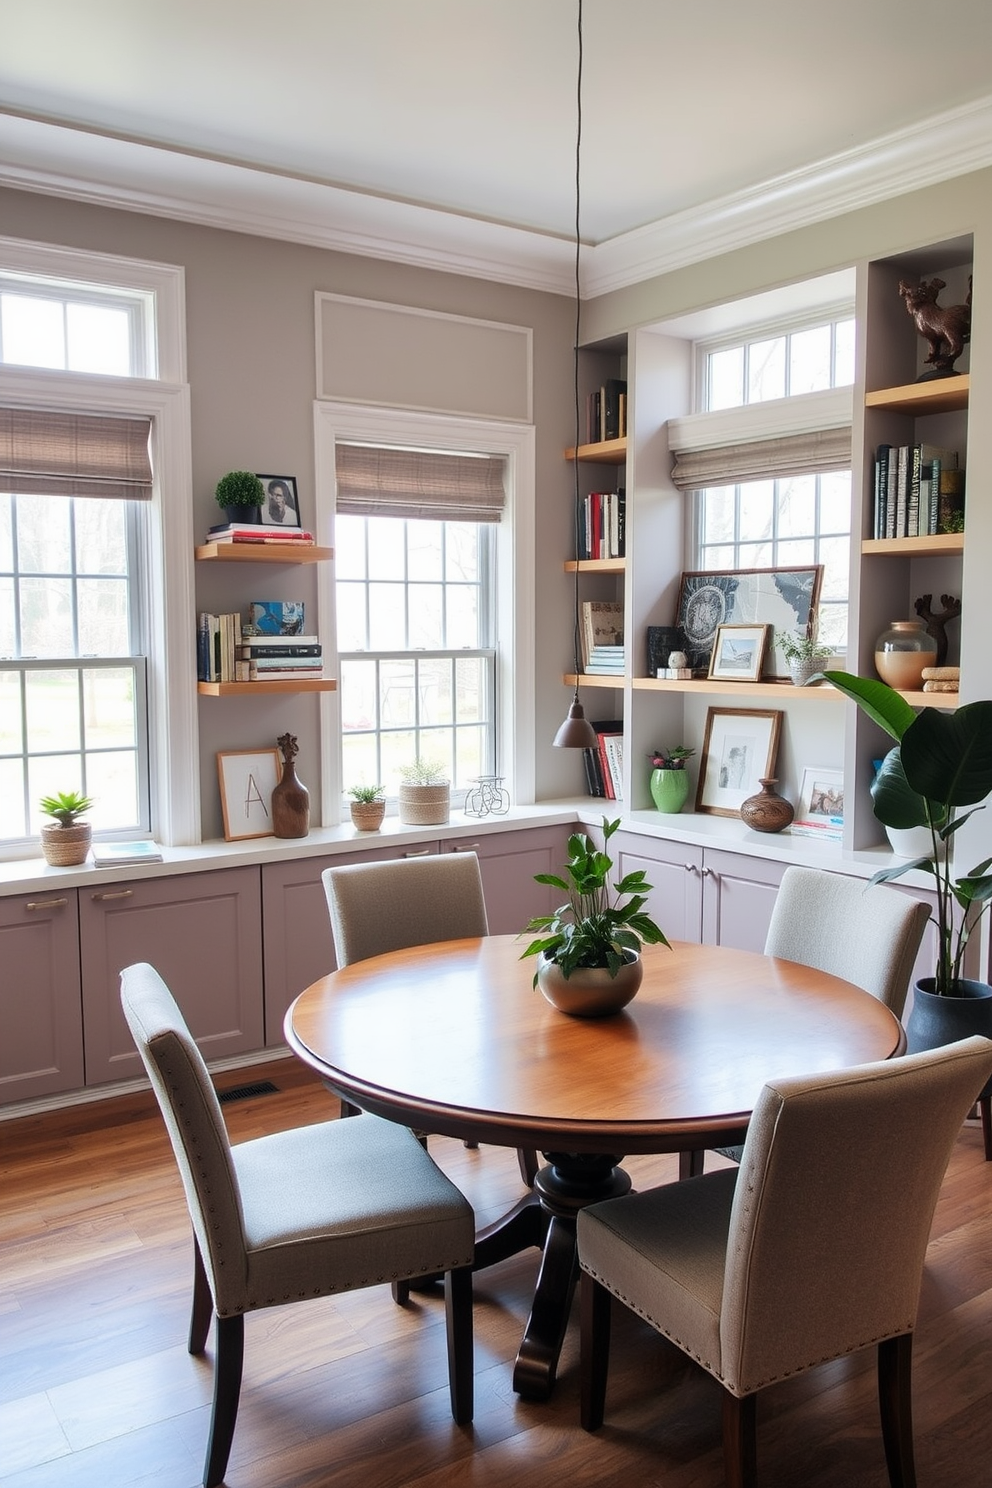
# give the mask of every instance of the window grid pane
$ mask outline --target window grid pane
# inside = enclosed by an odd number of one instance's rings
[[[802,328],[777,336],[761,336],[705,352],[705,375],[702,393],[704,411],[716,411],[853,384],[855,319],[846,318]]]

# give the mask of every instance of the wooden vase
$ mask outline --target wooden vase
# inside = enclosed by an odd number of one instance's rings
[[[310,811],[308,789],[300,782],[296,774],[295,760],[291,758],[284,761],[281,780],[273,790],[271,799],[273,834],[280,838],[301,838],[308,836]]]
[[[777,782],[773,777],[760,780],[761,791],[745,800],[739,808],[741,818],[748,827],[760,832],[775,833],[790,825],[794,818],[794,809],[791,803],[776,792],[774,788]]]

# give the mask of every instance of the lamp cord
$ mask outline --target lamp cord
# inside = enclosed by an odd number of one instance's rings
[[[583,0],[578,0],[577,29],[578,52],[576,94],[575,185],[575,256],[574,260],[575,310],[573,361],[574,433],[573,468],[573,510],[575,567],[573,595],[573,661],[576,678],[580,673],[580,635],[579,562],[581,550],[580,490],[578,450],[580,439],[579,353],[581,316],[580,249],[581,242],[580,227],[581,186],[580,177],[582,122],[583,25]],[[578,701],[579,688],[576,680],[573,700]]]

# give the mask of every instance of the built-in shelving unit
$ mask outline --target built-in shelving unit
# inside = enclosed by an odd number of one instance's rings
[[[627,454],[627,437],[621,437],[616,439],[581,445],[564,450],[564,459],[570,462],[577,459],[584,463],[600,464],[617,466],[625,463]]]
[[[865,394],[865,407],[891,410],[916,417],[965,410],[968,405],[970,390],[970,374],[961,374],[951,377],[878,389]]]
[[[564,565],[564,571],[571,573],[579,572],[584,573],[621,574],[625,572],[627,560],[623,558],[608,558],[600,559],[567,560]]]

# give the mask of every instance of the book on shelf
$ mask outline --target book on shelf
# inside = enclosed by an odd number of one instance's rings
[[[258,633],[250,625],[241,627],[241,645],[256,648],[263,648],[272,654],[285,654],[299,647],[311,647],[320,645],[319,637],[315,634],[301,634],[284,636]]]
[[[155,841],[147,839],[133,841],[93,842],[91,852],[94,865],[98,867],[137,865],[144,863],[154,863],[163,861],[162,851]]]
[[[623,675],[625,668],[625,649],[623,645],[617,646],[597,646],[592,648],[585,664],[585,673],[590,674],[612,674]]]
[[[258,637],[245,637],[242,633],[242,643],[238,649],[238,660],[261,660],[285,658],[320,658],[322,654],[322,646],[317,642],[295,643],[295,638],[287,638],[287,643],[282,645],[274,645],[263,642],[256,644]]]
[[[206,682],[231,681],[235,679],[236,654],[240,641],[241,625],[240,614],[216,615],[204,612],[199,615],[197,633],[197,679]]]
[[[311,532],[298,531],[292,534],[284,532],[274,533],[272,529],[259,527],[249,533],[223,532],[209,534],[207,542],[219,544],[242,544],[280,546],[313,546],[316,542]]]
[[[323,679],[323,666],[291,668],[287,666],[272,668],[261,668],[251,662],[239,662],[238,667],[247,669],[247,676],[239,675],[236,680],[257,682],[289,680]]]
[[[888,489],[889,458],[891,446],[887,444],[880,444],[876,450],[874,470],[874,525],[873,534],[875,538],[884,538],[886,534],[886,516]]]
[[[322,666],[322,656],[318,655],[241,657],[237,659],[247,661],[258,671],[262,671],[283,669],[291,671],[313,669],[320,670]]]
[[[615,734],[604,734],[602,737],[612,790],[612,800],[623,801],[622,776],[623,752],[623,737],[621,733]]]
[[[924,443],[899,447],[882,444],[876,448],[874,475],[874,535],[879,538],[912,537],[934,535],[940,530],[939,493],[942,470],[958,470],[958,455],[956,451]]]
[[[610,378],[606,382],[601,390],[602,428],[602,439],[610,440],[619,438],[626,434],[625,419],[627,383],[623,379]],[[624,401],[621,409],[621,396]]]
[[[250,628],[259,635],[288,636],[299,636],[303,634],[305,619],[304,601],[278,600],[250,602],[248,610]]]
[[[579,559],[598,559],[617,558],[625,556],[625,491],[621,488],[613,492],[593,492],[581,499],[581,508],[579,516],[580,548],[578,555]]]
[[[599,601],[584,601],[581,606],[581,648],[583,671],[588,670],[588,661],[594,648],[602,645],[623,646],[623,602]]]
[[[605,735],[622,735],[623,725],[622,720],[612,720],[592,721],[591,725],[597,736],[597,746],[584,749],[583,753],[586,776],[590,795],[599,798],[607,798],[608,794],[604,777],[603,760],[599,742]]]

